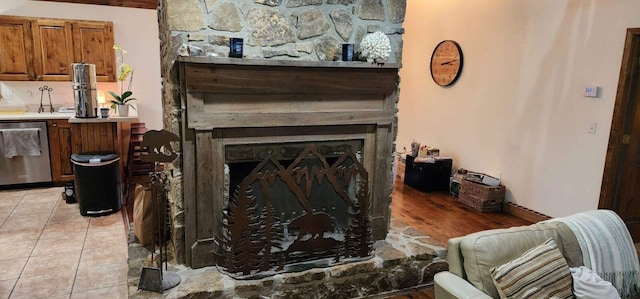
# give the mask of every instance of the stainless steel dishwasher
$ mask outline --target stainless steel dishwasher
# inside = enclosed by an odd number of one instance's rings
[[[7,185],[46,182],[52,182],[50,163],[49,146],[48,141],[47,126],[46,122],[0,122],[0,185]],[[37,129],[39,137],[40,155],[35,156],[19,155],[8,158],[5,149],[5,141],[2,132],[3,129]]]

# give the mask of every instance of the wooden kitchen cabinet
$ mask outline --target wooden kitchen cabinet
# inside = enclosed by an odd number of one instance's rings
[[[56,182],[72,181],[74,177],[73,164],[71,160],[71,155],[80,153],[91,152],[115,152],[120,154],[121,159],[120,163],[121,171],[124,169],[128,147],[128,140],[124,137],[127,136],[130,129],[130,123],[110,122],[76,123],[71,123],[66,119],[48,120],[49,148],[51,159],[52,180]]]
[[[4,16],[0,16],[0,80],[21,81],[32,80],[35,73],[33,57],[33,41],[30,21],[23,18]]]
[[[73,138],[78,146],[73,153],[88,152],[120,152],[120,146],[118,135],[118,123],[114,122],[98,122],[94,123],[73,123]]]
[[[113,47],[114,43],[113,26],[111,22],[81,21],[75,21],[71,23],[74,45],[74,62],[81,62],[96,64],[96,75],[98,81],[116,81],[115,68],[114,51]]]
[[[116,81],[113,26],[112,22],[75,20],[5,16],[0,16],[0,69],[0,80],[17,81],[72,81],[71,64],[82,62],[96,64],[97,81]]]
[[[35,50],[35,59],[34,59],[36,74],[36,80],[41,81],[71,81],[71,65],[74,61],[73,52],[74,48],[71,27],[71,23],[63,20],[42,19],[32,20],[32,25]]]
[[[79,139],[74,137],[72,125],[65,119],[48,120],[48,128],[51,163],[52,178],[54,182],[72,181],[74,178],[73,166],[71,160],[72,153],[79,151],[80,145],[76,142],[80,141]]]

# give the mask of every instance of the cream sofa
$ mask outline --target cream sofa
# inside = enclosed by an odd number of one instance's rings
[[[549,239],[553,238],[570,267],[583,266],[582,252],[576,236],[566,223],[556,221],[548,221],[526,226],[484,231],[448,240],[447,258],[449,265],[449,271],[438,273],[434,279],[436,299],[455,298],[499,298],[498,292],[489,273],[490,269],[508,262],[513,259],[518,257],[527,250],[540,244]]]

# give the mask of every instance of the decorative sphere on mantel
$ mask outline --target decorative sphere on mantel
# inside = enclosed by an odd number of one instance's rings
[[[388,60],[391,49],[390,40],[384,33],[380,31],[376,31],[365,36],[362,40],[360,46],[361,52],[361,56],[365,58],[369,62],[374,62],[380,64],[385,62]]]

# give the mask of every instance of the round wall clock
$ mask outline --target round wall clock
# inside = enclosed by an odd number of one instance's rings
[[[431,61],[431,75],[435,83],[441,86],[448,86],[454,84],[459,77],[462,70],[463,62],[463,55],[460,46],[454,41],[450,40],[446,40],[439,43],[435,48],[432,54]]]

